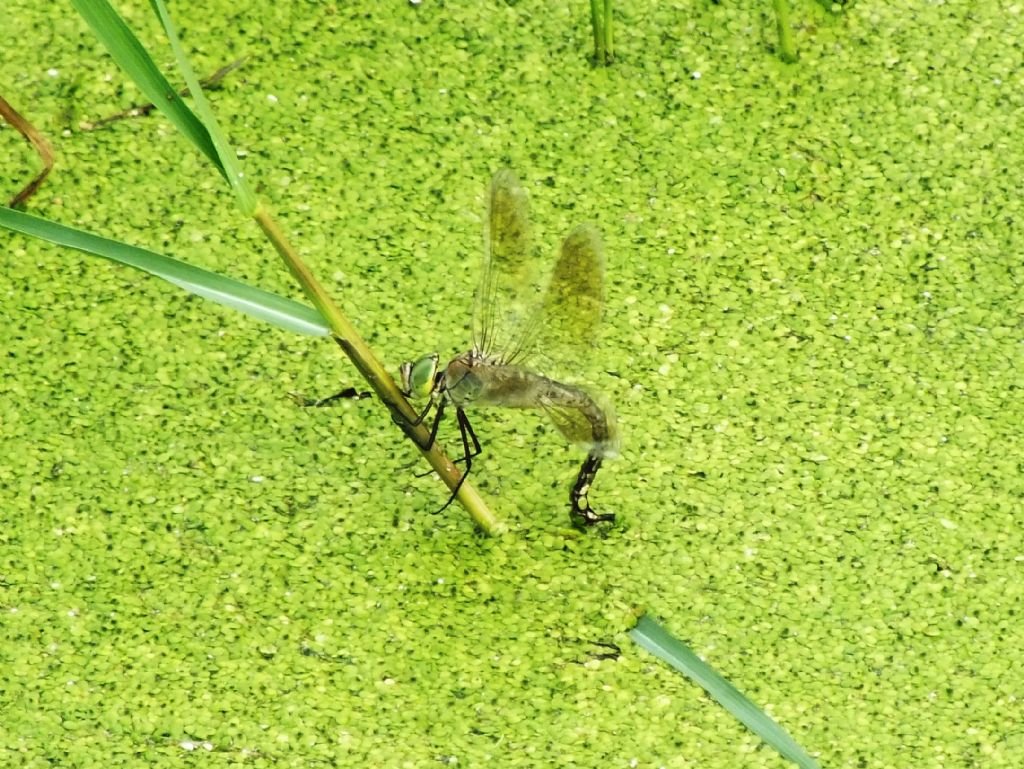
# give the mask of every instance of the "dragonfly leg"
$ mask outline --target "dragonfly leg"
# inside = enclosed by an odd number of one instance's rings
[[[428,449],[433,445],[436,440],[444,410],[446,403],[443,397],[437,405],[435,418],[431,428],[428,442],[426,448]],[[424,414],[419,418],[421,422],[424,415],[425,416],[426,409]],[[462,409],[457,409],[460,414]]]
[[[451,461],[456,465],[462,462],[467,462],[466,473],[471,465],[471,460],[482,453],[482,448],[474,431],[468,419],[461,410],[456,413],[462,416],[457,416],[463,441],[464,452],[462,456]],[[435,471],[431,470],[424,473],[417,474],[416,477],[424,477],[432,474]],[[470,450],[466,440],[467,434],[473,445],[472,451]]]
[[[471,470],[473,458],[482,452],[482,448],[476,435],[463,409],[456,407],[456,416],[459,427],[464,453],[459,461],[465,460],[466,466],[460,478],[447,501],[436,513],[440,513],[452,504]],[[470,441],[474,445],[470,449]]]
[[[435,396],[432,395],[421,413],[413,420],[404,420],[406,424],[414,427],[421,424],[434,406],[436,401]],[[437,426],[437,422],[436,420],[432,429],[432,435],[436,436]],[[438,413],[442,410],[444,404],[443,399],[438,408]],[[400,417],[396,417],[397,422]]]
[[[582,464],[578,477],[570,493],[570,517],[574,525],[581,527],[588,526],[601,522],[616,520],[614,514],[598,514],[591,507],[587,497],[590,487],[603,460],[602,456],[590,453]]]
[[[422,451],[429,451],[436,439],[445,405],[444,399],[438,401],[433,396],[419,415],[414,420],[409,420],[396,410],[392,410],[392,418],[415,443]],[[425,443],[420,441],[417,437],[417,433],[412,429],[423,423],[423,422],[436,402],[437,408],[428,439]]]
[[[462,435],[464,451],[463,459],[466,461],[467,465],[466,471],[468,472],[472,458],[479,456],[482,452],[482,448],[477,436],[469,420],[464,411],[461,408],[457,410],[457,417]],[[473,445],[473,448],[471,452],[466,440],[467,434]]]

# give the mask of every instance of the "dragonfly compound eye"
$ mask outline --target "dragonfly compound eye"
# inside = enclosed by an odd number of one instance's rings
[[[429,397],[434,387],[438,366],[438,357],[436,353],[429,356],[425,356],[414,363],[404,363],[400,370],[403,387],[406,393],[418,397]]]

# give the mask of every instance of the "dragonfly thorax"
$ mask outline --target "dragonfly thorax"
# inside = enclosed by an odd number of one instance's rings
[[[451,360],[439,376],[437,390],[445,398],[457,406],[464,408],[476,402],[489,381],[492,371],[491,360],[486,356],[475,349]]]
[[[481,376],[485,376],[487,367],[494,366],[496,362],[493,358],[478,350],[474,349],[451,360],[443,369],[439,369],[439,357],[437,352],[414,361],[403,362],[399,369],[402,393],[407,397],[428,398],[444,397],[459,405],[466,405],[476,397],[484,386]]]

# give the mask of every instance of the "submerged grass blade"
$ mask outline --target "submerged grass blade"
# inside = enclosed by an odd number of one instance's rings
[[[704,688],[710,696],[783,756],[804,769],[820,769],[819,765],[780,726],[684,644],[647,616],[643,614],[629,634],[634,641]]]
[[[325,322],[316,310],[287,298],[245,284],[233,279],[142,248],[98,236],[7,208],[0,207],[0,226],[56,244],[85,252],[123,264],[159,277],[190,292],[289,331],[314,336],[326,336],[330,332]]]

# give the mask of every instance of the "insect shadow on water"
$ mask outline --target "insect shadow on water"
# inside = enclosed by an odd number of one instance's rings
[[[485,406],[542,410],[567,440],[586,448],[587,454],[570,493],[570,518],[577,527],[614,520],[615,515],[595,513],[588,500],[588,492],[604,459],[617,453],[618,438],[612,411],[586,390],[536,373],[528,364],[533,357],[569,364],[583,360],[592,350],[603,307],[604,260],[600,237],[594,225],[583,224],[566,237],[545,290],[540,285],[544,262],[530,242],[528,196],[512,171],[500,170],[491,181],[483,263],[476,294],[473,317],[473,347],[440,369],[437,352],[400,367],[402,390],[407,397],[427,397],[429,402],[411,425],[421,424],[433,409],[434,417],[424,451],[434,444],[446,406],[453,406],[462,441],[464,473],[442,510],[451,504],[482,448],[465,410]]]
[[[372,393],[368,391],[362,391],[358,390],[354,387],[348,387],[328,397],[320,399],[309,399],[296,392],[289,393],[290,397],[301,406],[306,407],[322,407],[330,405],[342,400],[357,400],[372,397]]]

